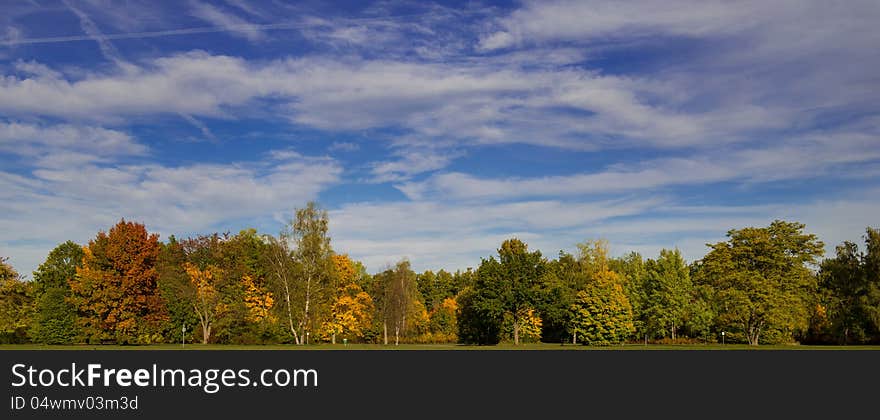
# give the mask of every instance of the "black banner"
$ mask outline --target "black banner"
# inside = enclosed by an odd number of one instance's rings
[[[256,416],[351,418],[465,418],[502,416],[551,418],[565,416],[668,416],[693,418],[816,415],[824,413],[837,417],[862,412],[876,399],[880,365],[877,351],[471,351],[286,351],[282,350],[210,351],[86,351],[12,351],[0,351],[7,398],[4,418],[154,418],[247,419]]]

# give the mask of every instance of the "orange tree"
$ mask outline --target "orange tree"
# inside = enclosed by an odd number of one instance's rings
[[[112,341],[123,344],[148,343],[161,340],[162,323],[167,320],[167,314],[157,286],[156,264],[160,248],[157,235],[148,233],[143,224],[123,220],[110,229],[109,233],[101,232],[85,247],[82,267],[77,267],[75,276],[69,280],[71,291],[70,301],[77,308],[81,329],[90,342]]]

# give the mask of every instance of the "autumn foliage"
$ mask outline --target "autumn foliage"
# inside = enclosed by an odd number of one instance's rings
[[[659,258],[643,260],[638,253],[611,259],[607,242],[600,240],[578,244],[576,255],[563,252],[551,260],[514,237],[503,242],[496,255],[482,260],[477,270],[414,273],[407,258],[375,274],[368,274],[361,263],[331,248],[326,212],[309,203],[277,238],[248,228],[235,235],[214,233],[179,240],[171,235],[164,244],[142,224],[123,220],[82,246],[68,240],[54,249],[29,282],[0,257],[0,343],[74,344],[85,343],[145,344],[167,342],[234,344],[304,344],[354,342],[394,345],[401,343],[449,343],[482,344],[542,342],[608,345],[630,341],[713,342],[724,332],[727,342],[758,344],[802,342],[872,343],[880,340],[880,230],[866,229],[864,252],[848,241],[837,248],[837,255],[818,264],[823,246],[814,235],[804,233],[802,224],[776,221],[768,227],[731,230],[728,241],[715,244],[703,259],[687,264],[678,250],[661,250]]]
[[[82,268],[77,268],[77,275],[69,281],[72,294],[70,299],[79,313],[79,322],[89,342],[148,343],[161,340],[161,325],[168,317],[158,290],[155,265],[159,254],[158,235],[148,233],[143,224],[122,220],[107,233],[101,232],[85,248]]]

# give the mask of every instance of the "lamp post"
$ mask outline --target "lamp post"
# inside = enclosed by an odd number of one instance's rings
[[[722,336],[722,345],[726,344],[725,343],[724,341],[725,339],[725,333],[723,330],[721,334]]]
[[[185,330],[186,332],[185,322],[182,326],[182,347],[185,347]]]

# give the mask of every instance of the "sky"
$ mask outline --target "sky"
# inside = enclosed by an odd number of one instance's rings
[[[309,1],[0,0],[0,254],[27,278],[53,247],[69,239],[82,245],[123,218],[140,222],[163,239],[252,228],[273,235],[310,199],[329,211],[332,248],[363,262],[374,273],[406,257],[417,271],[475,267],[507,238],[518,237],[551,258],[589,239],[607,238],[613,255],[636,251],[653,258],[663,248],[679,248],[689,262],[699,258],[730,229],[767,225],[775,219],[802,222],[823,241],[829,254],[844,240],[861,243],[866,226],[880,226],[880,61],[880,1],[537,1],[533,2]]]

